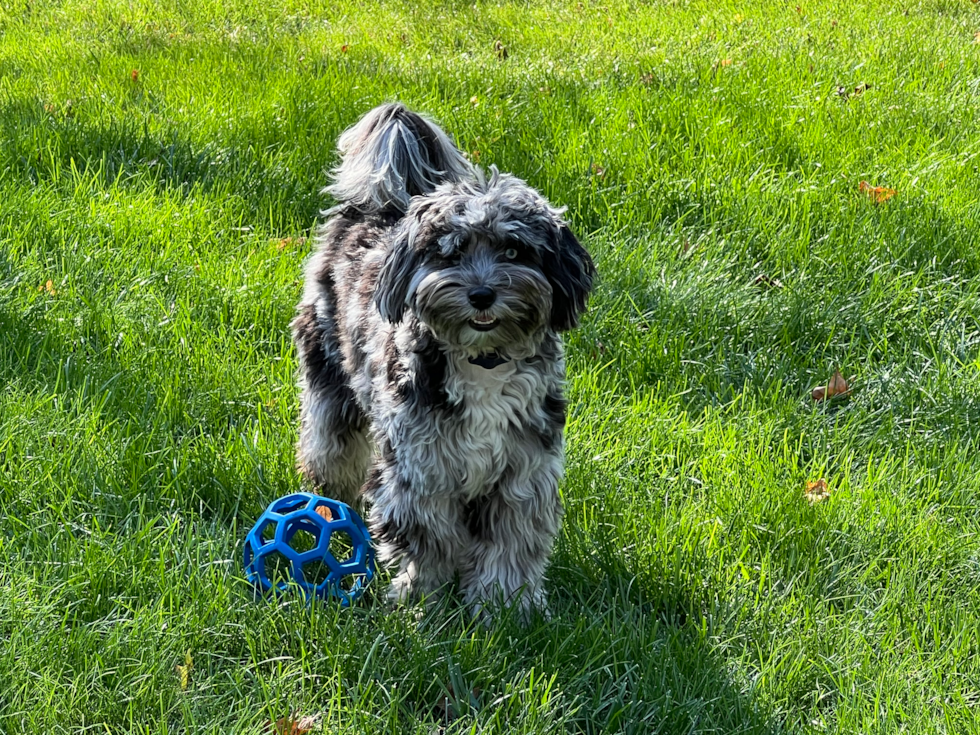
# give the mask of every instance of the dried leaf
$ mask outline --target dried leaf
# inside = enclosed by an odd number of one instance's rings
[[[818,386],[812,390],[812,398],[816,401],[820,401],[838,396],[846,396],[851,392],[851,388],[839,371],[835,370],[834,374],[827,386]]]
[[[850,388],[845,380],[838,370],[835,372],[830,382],[827,387],[827,397],[832,397],[838,395],[845,395],[850,392]]]
[[[131,72],[131,81],[134,83],[138,82],[140,73],[138,69],[133,69]]]
[[[506,47],[499,39],[494,42],[494,49],[496,57],[500,60],[504,60],[508,58],[508,51]]]
[[[976,31],[974,35],[974,43],[979,44],[980,44],[980,31]],[[979,0],[974,0],[975,3]]]
[[[315,512],[329,522],[333,518],[332,513],[328,507],[324,505],[316,506]]]
[[[822,478],[814,482],[807,482],[804,493],[804,497],[811,505],[822,502],[830,497],[830,492],[826,481]]]
[[[52,280],[48,279],[44,285],[38,286],[38,292],[46,292],[50,295],[56,295],[57,293]]]
[[[280,718],[274,725],[268,723],[267,728],[271,729],[275,735],[303,735],[311,731],[319,722],[321,716],[306,716],[298,717],[292,714],[291,716]]]
[[[192,671],[194,667],[192,655],[190,650],[187,650],[185,654],[183,666],[179,664],[175,667],[179,677],[181,691],[182,690],[186,690],[190,684]]]
[[[345,54],[347,53],[349,49],[349,45],[344,43],[341,47],[340,51]]]
[[[306,237],[285,237],[287,238],[282,238],[275,241],[277,249],[281,251],[294,246],[302,246],[306,241]]]
[[[896,195],[897,191],[893,189],[885,187],[872,186],[867,182],[862,180],[859,184],[859,191],[864,194],[876,204],[879,204],[887,201]]]

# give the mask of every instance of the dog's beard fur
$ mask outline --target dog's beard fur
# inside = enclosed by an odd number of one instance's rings
[[[489,179],[469,165],[438,127],[397,104],[375,109],[340,139],[345,156],[330,190],[341,200],[322,230],[318,249],[308,265],[306,289],[292,328],[299,355],[302,409],[298,461],[306,480],[325,493],[352,504],[364,497],[370,504],[370,522],[382,559],[400,565],[389,596],[401,600],[432,593],[459,573],[464,599],[479,613],[489,598],[517,604],[524,610],[545,605],[543,574],[562,515],[556,485],[561,472],[564,417],[563,364],[559,332],[575,327],[591,287],[595,269],[588,254],[569,231],[559,211],[520,179],[493,171]],[[494,355],[494,362],[473,362],[479,355]]]

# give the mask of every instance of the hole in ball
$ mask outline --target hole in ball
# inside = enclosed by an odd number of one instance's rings
[[[361,573],[344,574],[338,582],[338,587],[346,592],[350,593],[357,587],[363,587],[366,574]]]
[[[349,534],[344,531],[336,531],[331,533],[329,545],[329,550],[331,554],[338,563],[343,564],[353,558],[354,554],[354,547],[353,542]]]
[[[291,564],[288,558],[278,551],[272,551],[263,556],[263,561],[265,574],[274,588],[278,588],[281,584],[288,584],[292,579],[292,575]]]
[[[292,533],[288,542],[290,547],[299,553],[303,553],[315,548],[318,542],[318,536],[308,530],[301,527]]]
[[[274,541],[276,529],[276,523],[272,521],[268,521],[263,526],[260,532],[259,536],[263,544],[267,544]]]
[[[323,560],[316,560],[305,563],[302,567],[304,579],[307,583],[318,586],[327,580],[331,571],[329,566]]]

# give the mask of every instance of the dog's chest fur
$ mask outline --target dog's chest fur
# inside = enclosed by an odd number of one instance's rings
[[[542,437],[549,425],[544,406],[549,392],[549,375],[521,361],[508,362],[491,369],[469,363],[464,356],[448,356],[443,386],[447,405],[441,408],[426,407],[427,421],[415,421],[394,415],[393,436],[398,438],[396,450],[413,469],[412,485],[422,494],[445,494],[468,500],[494,491],[522,495],[518,485],[544,462],[550,462],[560,447],[550,447],[551,451],[542,451]]]
[[[514,463],[513,450],[515,443],[512,434],[519,433],[532,421],[533,407],[543,399],[544,388],[540,380],[511,362],[489,369],[463,361],[451,361],[446,383],[447,397],[458,406],[458,414],[450,419],[457,446],[458,466],[455,473],[460,484],[459,491],[468,498],[481,494],[498,481],[504,470]]]

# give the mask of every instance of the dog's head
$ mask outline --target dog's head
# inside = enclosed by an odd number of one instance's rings
[[[551,206],[540,194],[520,180],[492,169],[492,177],[443,186],[428,196],[415,198],[398,230],[380,272],[374,300],[383,318],[398,323],[410,309],[443,343],[470,353],[497,352],[513,358],[532,355],[548,329],[562,332],[576,326],[592,286],[595,270],[591,257],[572,234],[561,216],[562,211]]]

